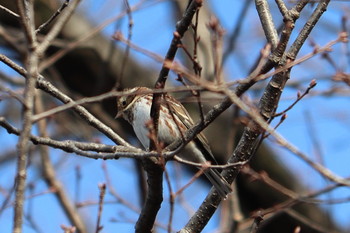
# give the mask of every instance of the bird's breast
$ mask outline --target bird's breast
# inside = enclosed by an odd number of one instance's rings
[[[147,99],[143,99],[136,102],[134,108],[134,113],[132,125],[136,135],[142,144],[145,148],[149,148],[149,142],[150,138],[149,125],[152,124],[150,115],[151,105]],[[165,106],[161,106],[159,119],[158,124],[158,140],[166,145],[171,144],[176,138],[181,137],[180,130],[185,132],[185,127],[180,121],[176,115],[171,115],[168,110]]]

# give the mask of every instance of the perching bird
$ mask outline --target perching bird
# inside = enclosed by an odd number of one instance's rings
[[[124,90],[127,95],[119,97],[117,102],[118,112],[117,117],[122,117],[131,124],[137,137],[145,148],[148,149],[150,140],[149,135],[149,130],[145,125],[150,122],[151,117],[150,116],[153,94],[151,93],[151,89],[144,87],[136,87],[134,88]],[[162,95],[158,125],[158,140],[166,145],[170,144],[180,137],[193,125],[193,121],[182,104],[172,97],[166,94]],[[211,151],[206,139],[203,134],[198,134],[196,138],[190,142],[180,151],[179,156],[183,159],[191,162],[202,163],[209,161],[216,163],[215,159]],[[225,198],[232,190],[230,186],[217,170],[209,168],[204,171],[204,173],[216,189],[221,197]]]

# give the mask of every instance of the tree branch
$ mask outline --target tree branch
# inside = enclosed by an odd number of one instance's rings
[[[266,127],[262,126],[269,126],[266,122],[274,113],[285,84],[289,78],[290,70],[275,75],[271,80],[265,90],[264,94],[259,103],[259,108],[264,110],[264,119],[257,123],[256,119],[261,117],[255,114],[256,118],[250,122],[248,124],[245,128],[241,138],[238,144],[228,162],[228,163],[232,163],[248,161],[252,158],[253,154],[256,150],[256,146],[258,145],[258,138]],[[221,201],[217,194],[212,190],[207,196],[203,203],[189,221],[184,228],[179,231],[180,233],[201,232],[204,227],[216,210]],[[236,178],[240,170],[239,166],[224,170],[222,173],[228,182],[232,183]],[[309,19],[313,18],[314,25],[325,10],[321,11],[317,9],[321,6],[325,7],[324,2],[320,2],[318,6],[313,15],[317,12],[319,13],[318,17],[312,15]],[[235,103],[240,102],[238,98],[240,95],[236,89],[235,95],[230,95],[236,98]],[[333,176],[328,176],[328,177],[333,178],[338,182],[346,182]],[[272,129],[270,133],[275,136],[277,135]],[[328,175],[328,171],[322,170]],[[303,44],[305,40],[300,40]],[[297,52],[295,54],[300,50],[292,50]],[[289,148],[295,151],[294,148]],[[312,29],[312,28],[311,26],[309,33]]]
[[[41,164],[41,170],[43,174],[43,177],[48,187],[55,190],[54,194],[57,199],[68,217],[72,225],[76,227],[77,231],[80,233],[86,233],[87,231],[86,227],[82,218],[79,214],[74,204],[69,197],[65,191],[64,187],[57,177],[58,177],[56,173],[53,165],[50,158],[49,153],[49,147],[44,145],[40,145],[39,148],[40,152]],[[40,136],[46,139],[48,137],[46,129],[47,128],[46,123],[48,122],[46,120],[38,122],[38,127]],[[44,108],[42,96],[39,94],[36,99],[35,107],[37,112],[43,111]],[[5,123],[2,118],[0,124]],[[34,141],[32,135],[31,138],[32,142]]]
[[[275,49],[277,45],[278,41],[278,37],[277,33],[276,28],[273,22],[270,9],[268,4],[266,0],[255,0],[255,4],[258,12],[263,29],[265,33],[265,36],[269,44],[270,43],[272,47],[272,49]]]
[[[59,90],[51,83],[42,76],[43,75],[38,74],[37,76],[36,83],[37,87],[41,89],[50,95],[56,98],[64,103],[72,103],[73,105],[72,107],[74,111],[78,113],[80,117],[81,117],[85,120],[91,125],[97,129],[117,144],[132,148],[132,146],[117,134],[109,127],[95,117],[88,111],[83,107],[74,103],[76,102],[71,98],[63,93]],[[17,64],[10,59],[6,56],[0,53],[0,60],[24,77],[26,77],[27,73],[26,69]]]
[[[29,139],[32,127],[31,119],[33,114],[34,99],[35,93],[35,78],[38,73],[38,55],[36,49],[37,43],[34,28],[34,16],[33,1],[27,1],[17,0],[16,4],[20,17],[19,19],[24,30],[27,46],[27,55],[26,66],[28,70],[26,77],[25,90],[24,88],[23,111],[22,115],[23,119],[22,126],[17,146],[18,148],[17,169],[15,183],[16,186],[15,193],[14,218],[13,233],[22,233],[24,197],[26,185],[27,167],[27,156],[29,148]]]
[[[148,176],[148,188],[146,200],[143,208],[135,227],[136,231],[146,233],[151,232],[157,214],[163,200],[162,191],[163,163],[158,164],[145,158],[143,164]],[[166,64],[173,61],[181,39],[191,24],[194,15],[201,6],[203,1],[199,0],[192,0],[189,4],[181,20],[176,25],[176,29],[170,46],[167,53],[161,70],[155,85],[155,89],[163,89],[170,70]],[[153,120],[153,133],[155,140],[150,139],[150,150],[152,151],[156,148],[158,131],[158,124],[160,104],[160,100],[163,94],[154,93],[152,103],[150,115]]]

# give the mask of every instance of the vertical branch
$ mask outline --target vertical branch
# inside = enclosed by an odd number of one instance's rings
[[[198,28],[199,16],[199,12],[200,8],[197,8],[195,16],[195,22],[192,26],[194,31],[193,34],[194,45],[193,52],[193,58],[191,59],[193,63],[193,68],[196,75],[200,80],[201,76],[202,67],[200,64],[198,60],[198,53],[197,55],[198,49],[198,42],[200,41],[200,37],[198,35]],[[199,112],[201,120],[203,120],[204,115],[203,110],[203,106],[201,100],[201,95],[200,91],[192,91],[192,94],[196,97],[198,105]]]
[[[100,192],[99,199],[99,204],[97,221],[95,233],[99,233],[102,230],[103,226],[101,226],[101,220],[103,208],[104,199],[106,190],[106,183],[105,185],[104,183],[99,185]]]
[[[212,17],[209,23],[209,27],[211,31],[212,42],[213,52],[212,50],[214,62],[215,69],[214,67],[215,76],[217,81],[217,85],[220,86],[224,84],[224,80],[222,74],[222,64],[223,44],[223,37],[225,32],[223,28],[221,26],[218,19],[214,17]]]
[[[57,179],[57,175],[54,168],[49,156],[49,152],[48,147],[44,145],[39,146],[40,153],[40,157],[42,166],[41,167],[41,171],[43,175],[43,178],[48,187],[52,188],[55,190],[54,194],[71,223],[73,225],[74,225],[79,233],[87,233],[86,227],[82,219],[74,205],[65,191],[64,187],[61,182]],[[46,120],[45,119],[38,121],[38,125],[39,135],[46,138],[48,137],[46,129]],[[35,100],[35,111],[40,112],[44,111],[43,99],[39,92]]]
[[[131,8],[128,0],[124,0],[125,5],[128,18],[128,35],[127,39],[130,43],[132,36],[133,20]],[[116,83],[116,87],[118,87],[119,84],[120,86],[120,80],[122,80],[125,68],[126,68],[126,66],[130,51],[130,47],[131,46],[127,45],[125,50],[125,54],[123,57],[123,59],[120,74]]]
[[[35,87],[36,78],[38,73],[38,58],[36,50],[37,43],[35,31],[33,1],[28,1],[16,0],[17,8],[20,15],[20,21],[24,31],[27,42],[27,57],[25,62],[27,69],[26,81],[25,85],[22,118],[23,116],[22,128],[17,146],[18,150],[17,170],[16,179],[15,197],[14,214],[14,218],[13,233],[22,233],[24,199],[27,171],[26,172],[27,163],[27,156],[29,148],[28,144],[32,126],[32,121]]]
[[[255,0],[256,7],[258,12],[263,29],[265,33],[265,38],[266,36],[267,40],[271,45],[273,49],[277,46],[278,41],[278,37],[275,25],[274,25],[269,7],[269,6],[266,0]]]
[[[169,73],[169,62],[173,61],[175,56],[181,39],[186,31],[187,31],[191,24],[192,19],[198,8],[202,7],[202,0],[193,0],[188,6],[184,14],[182,19],[176,24],[176,30],[172,39],[170,47],[167,52],[162,68],[160,72],[157,80],[155,86],[156,89],[163,89]],[[151,110],[151,118],[153,119],[153,123],[155,131],[155,138],[157,138],[158,132],[158,123],[159,115],[160,99],[162,95],[161,93],[154,93],[153,98]],[[151,150],[155,148],[154,143],[151,139],[150,143],[151,147],[150,148]]]
[[[248,10],[250,5],[253,1],[251,0],[247,0],[249,1],[245,1],[245,3],[242,8],[240,12],[237,16],[237,23],[232,31],[232,33],[229,37],[228,41],[228,45],[223,54],[222,59],[223,63],[224,63],[229,59],[227,59],[231,53],[233,53],[236,47],[236,43],[239,35],[241,32],[242,27],[244,24],[243,25],[243,20],[246,18]]]
[[[141,213],[135,227],[135,231],[144,233],[151,232],[159,209],[163,200],[162,192],[163,170],[162,165],[150,160],[146,159],[142,162],[148,177],[148,187],[146,200]],[[201,6],[202,4],[202,0],[194,0],[191,1],[184,14],[182,19],[176,24],[176,29],[170,47],[167,52],[163,65],[155,85],[155,89],[163,89],[169,73],[169,62],[173,61],[177,51],[181,39],[190,26],[194,15]],[[159,112],[162,94],[158,93],[154,93],[152,103],[150,116],[153,120],[152,131],[152,137],[150,140],[150,150],[156,149],[157,141]]]
[[[135,227],[135,233],[151,233],[159,209],[163,200],[162,189],[163,173],[163,167],[153,161],[148,160],[144,159],[143,162],[143,166],[147,173],[147,182],[148,186],[146,198],[145,202],[138,220]]]

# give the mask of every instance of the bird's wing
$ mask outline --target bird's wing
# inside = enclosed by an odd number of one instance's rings
[[[166,96],[166,102],[164,107],[168,108],[169,110],[173,115],[178,117],[181,122],[185,125],[187,129],[190,129],[194,124],[192,119],[188,112],[182,104],[174,98],[168,95],[164,95]],[[205,156],[206,159],[214,163],[214,164],[218,164],[210,149],[208,142],[203,133],[199,133],[195,139],[193,140],[196,144],[201,150]]]

